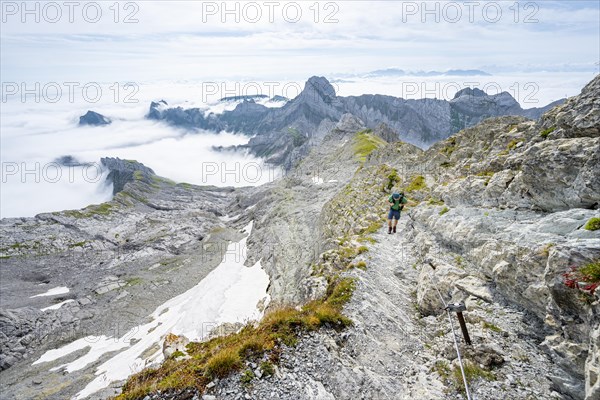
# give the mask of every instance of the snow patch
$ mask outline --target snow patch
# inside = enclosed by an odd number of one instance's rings
[[[57,287],[50,289],[46,292],[38,295],[30,296],[30,298],[40,297],[51,296],[59,295],[68,293],[71,290],[67,287]]]
[[[70,299],[66,300],[57,304],[47,307],[41,309],[41,311],[55,310],[59,309],[64,305],[66,304],[74,301],[73,299]]]
[[[99,366],[96,371],[96,378],[76,395],[75,399],[82,399],[108,386],[113,382],[122,380],[150,365],[163,362],[162,345],[165,336],[170,333],[185,336],[192,341],[200,341],[206,338],[212,329],[224,323],[244,323],[262,318],[265,306],[269,303],[270,297],[267,293],[269,277],[262,267],[259,260],[253,267],[246,267],[246,243],[254,222],[250,222],[242,231],[248,235],[240,241],[229,245],[221,263],[194,287],[158,307],[150,316],[151,322],[135,327],[120,338],[89,336],[57,349],[48,351],[33,364],[53,361],[79,350],[89,347],[89,352],[74,361],[52,368],[51,371],[64,369],[68,372],[79,370],[99,360],[103,355],[115,351],[119,352]],[[157,348],[154,353],[143,359],[141,355],[151,348]]]
[[[312,180],[313,184],[318,185],[320,185],[324,183],[324,181],[321,177],[315,176],[311,178],[313,179]]]
[[[230,221],[238,219],[241,215],[239,214],[237,215],[229,217],[231,216],[227,216],[229,215],[219,217],[220,220],[226,222],[230,222]]]

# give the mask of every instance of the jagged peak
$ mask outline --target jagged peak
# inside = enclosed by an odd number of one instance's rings
[[[336,97],[335,89],[328,80],[324,77],[313,76],[306,82],[305,87],[302,94],[310,94],[315,93],[321,98],[325,100],[331,100]]]
[[[463,96],[484,97],[488,95],[482,90],[477,88],[472,88],[468,87],[461,90],[456,93],[453,99],[456,99]]]
[[[162,105],[167,106],[168,104],[165,100],[161,100],[157,102],[154,102],[156,101],[151,102],[151,108],[153,108],[158,107]]]
[[[99,113],[89,110],[88,109],[87,113],[79,118],[79,125],[83,126],[84,125],[98,126],[103,125],[109,125],[112,121],[111,119]]]

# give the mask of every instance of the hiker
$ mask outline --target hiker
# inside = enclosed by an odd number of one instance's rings
[[[390,209],[388,216],[388,234],[396,233],[396,228],[400,215],[402,209],[407,202],[407,200],[403,193],[394,193],[389,197]],[[394,219],[393,226],[392,223],[392,219]]]

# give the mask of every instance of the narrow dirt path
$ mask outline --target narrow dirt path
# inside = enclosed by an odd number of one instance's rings
[[[352,273],[357,278],[357,289],[347,308],[347,314],[356,323],[344,351],[353,356],[355,362],[367,367],[367,376],[381,385],[380,398],[399,399],[423,398],[430,399],[444,399],[443,386],[423,364],[432,357],[424,346],[428,341],[418,321],[417,312],[414,305],[414,296],[418,273],[414,267],[415,259],[411,252],[410,238],[402,234],[406,231],[407,216],[403,216],[398,226],[398,234],[387,234],[387,226],[379,230],[373,237],[377,241],[369,246],[366,271],[358,270]]]

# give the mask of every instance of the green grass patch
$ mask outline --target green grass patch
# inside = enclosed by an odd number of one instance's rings
[[[451,137],[446,141],[446,145],[441,149],[441,153],[447,156],[448,157],[450,157],[455,150],[456,150],[457,146],[455,137]]]
[[[356,156],[359,161],[364,163],[369,155],[375,150],[379,148],[383,147],[387,144],[384,140],[377,136],[371,134],[371,130],[367,130],[358,132],[354,138],[354,151]]]
[[[600,282],[600,261],[596,261],[585,265],[579,268],[579,272],[583,275],[586,281],[592,283],[596,283]]]
[[[366,271],[367,267],[367,263],[366,262],[361,260],[362,261],[354,262],[356,263],[351,263],[348,267],[348,269],[352,269],[355,268],[360,269],[364,271]]]
[[[308,138],[301,133],[298,129],[290,127],[289,129],[288,127],[288,135],[290,135],[291,136],[294,147],[298,147],[302,145],[306,142]]]
[[[491,177],[496,173],[493,171],[485,170],[487,171],[483,171],[476,174],[476,176],[483,177]]]
[[[358,240],[360,243],[364,243],[366,242],[372,244],[374,244],[378,242],[373,238],[369,236],[360,236],[358,239]],[[380,226],[380,224],[377,225]]]
[[[444,201],[440,199],[431,198],[428,202],[429,205],[444,205]]]
[[[117,194],[123,197],[128,197],[142,203],[146,204],[148,203],[148,199],[145,197],[141,196],[137,194],[132,193],[126,190],[124,190],[120,192]]]
[[[483,171],[476,174],[476,176],[477,176],[486,178],[484,182],[484,186],[487,186],[494,175],[496,173],[493,171]]]
[[[587,222],[584,227],[584,229],[591,231],[595,231],[599,229],[600,229],[600,218],[598,217],[594,217],[587,221]]]
[[[217,353],[208,359],[205,369],[205,373],[209,379],[222,378],[227,376],[232,372],[240,368],[241,364],[241,360],[238,349],[234,348],[227,348]]]
[[[469,386],[470,386],[476,381],[482,379],[489,381],[492,381],[496,379],[495,375],[491,372],[480,367],[476,364],[466,359],[463,365],[466,379]],[[460,367],[454,366],[452,370],[452,381],[454,385],[458,391],[464,394],[465,390],[464,383]]]
[[[153,186],[156,187],[160,185],[161,184],[165,184],[171,186],[175,186],[176,184],[177,183],[167,178],[156,176],[152,176]]]
[[[193,387],[202,391],[208,383],[217,378],[223,378],[243,368],[245,360],[260,358],[267,354],[270,361],[261,363],[260,367],[265,375],[274,375],[274,368],[271,362],[277,362],[282,343],[292,347],[297,343],[298,337],[303,331],[315,330],[325,326],[335,329],[343,329],[353,323],[342,314],[343,305],[350,299],[355,288],[355,282],[352,278],[330,277],[327,293],[322,299],[310,302],[300,309],[293,307],[286,307],[270,311],[257,326],[250,324],[237,333],[225,336],[217,337],[205,342],[188,344],[187,351],[191,358],[183,360],[168,359],[157,369],[149,368],[129,378],[117,400],[132,400],[142,398],[147,394],[161,390],[179,390]],[[243,373],[246,380],[251,381],[249,374]]]
[[[486,329],[499,333],[502,332],[502,329],[495,325],[486,321],[483,321],[482,324],[483,328]]]
[[[540,136],[545,139],[546,138],[553,132],[557,129],[555,128],[557,127],[553,126],[540,132]]]
[[[409,184],[406,189],[406,192],[413,192],[422,190],[426,188],[425,179],[423,176],[419,175],[414,177]]]
[[[448,212],[449,210],[449,208],[447,207],[443,207],[443,208],[439,213],[440,217],[441,216]]]
[[[176,350],[170,357],[173,359],[175,359],[179,357],[184,357],[185,355],[182,351]]]
[[[382,225],[381,222],[377,221],[374,221],[376,222],[372,222],[363,232],[360,233],[367,234],[372,234],[376,232],[380,229]]]
[[[459,255],[458,255],[454,257],[454,260],[458,268],[463,269],[465,268],[464,263],[464,258]]]
[[[128,286],[132,286],[137,285],[142,283],[144,281],[140,278],[138,277],[134,277],[126,280],[126,282]]]
[[[439,375],[441,379],[446,380],[448,379],[451,373],[451,370],[448,361],[444,360],[439,360],[437,361],[436,361],[433,367],[433,371],[434,371]]]
[[[547,258],[549,255],[551,248],[555,246],[555,243],[547,243],[539,250],[538,254],[542,256]]]
[[[517,147],[518,144],[525,141],[523,140],[525,139],[513,139],[508,143],[507,148],[508,150],[512,150]]]
[[[401,182],[401,180],[397,173],[397,169],[393,169],[391,173],[387,176],[387,183],[386,187],[387,191],[390,191],[396,184]]]
[[[109,215],[113,210],[114,206],[110,203],[103,203],[98,205],[91,205],[79,211],[73,210],[65,211],[64,214],[71,217],[76,218],[87,218],[92,217],[98,215]]]
[[[245,370],[240,379],[240,382],[245,385],[249,384],[252,380],[256,377],[254,373],[251,369],[247,369],[249,370]]]
[[[261,373],[262,371],[263,376],[271,376],[275,374],[275,370],[274,366],[271,362],[267,361],[263,361],[260,365]]]

